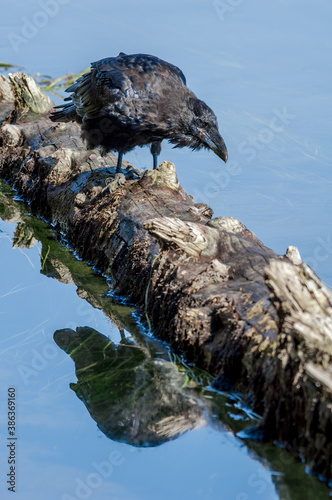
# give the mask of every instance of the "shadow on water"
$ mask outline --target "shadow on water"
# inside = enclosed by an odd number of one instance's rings
[[[121,331],[121,341],[117,343],[90,327],[82,326],[74,330],[66,328],[58,330],[53,334],[56,344],[71,357],[75,364],[77,382],[70,384],[71,389],[84,404],[101,431],[110,439],[138,447],[158,446],[202,426],[209,426],[216,430],[231,432],[235,435],[256,424],[258,419],[241,402],[241,398],[235,394],[218,393],[210,388],[212,380],[208,374],[188,365],[176,356],[162,343],[144,334],[133,316],[134,308],[118,303],[109,295],[110,281],[92,271],[91,267],[76,258],[68,247],[60,242],[59,234],[38,218],[29,215],[26,205],[14,199],[12,188],[0,181],[0,217],[5,221],[17,224],[12,245],[17,248],[30,248],[38,242],[42,244],[41,255],[41,273],[62,282],[76,285],[78,295],[106,314]],[[285,450],[274,444],[239,438],[253,458],[260,461],[269,471],[280,498],[296,500],[310,499],[321,500],[329,498],[329,489],[315,477],[306,473],[304,465]],[[264,494],[264,478],[257,476],[250,478],[256,491]],[[130,338],[125,337],[124,330],[130,333]],[[243,500],[251,498],[247,495]]]

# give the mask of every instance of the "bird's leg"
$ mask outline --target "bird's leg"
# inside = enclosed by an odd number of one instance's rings
[[[128,165],[122,169],[122,161],[124,153],[123,151],[118,151],[118,157],[116,169],[114,177],[114,181],[112,181],[109,185],[111,190],[114,190],[114,186],[117,185],[121,185],[125,183],[126,179],[138,179],[140,178],[140,174],[138,170],[133,168],[131,165]]]
[[[158,165],[158,155],[160,154],[161,150],[161,142],[163,141],[159,140],[161,141],[155,141],[151,143],[151,147],[150,149],[151,153],[153,156],[153,169],[156,169]]]
[[[121,169],[122,165],[123,152],[120,152],[119,150],[118,157],[117,165],[116,169],[116,173],[122,173]]]
[[[118,157],[115,175],[108,180],[106,180],[106,185],[103,190],[108,190],[112,193],[114,191],[126,182],[126,172],[122,172],[122,164],[123,152],[119,151],[118,153]]]

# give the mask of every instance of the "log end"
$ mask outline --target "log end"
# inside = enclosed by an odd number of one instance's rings
[[[21,110],[21,114],[25,114],[29,111],[38,114],[43,114],[51,110],[54,105],[50,98],[38,87],[34,79],[25,73],[18,72],[13,74],[9,74],[9,79],[13,96],[15,100],[16,111]]]

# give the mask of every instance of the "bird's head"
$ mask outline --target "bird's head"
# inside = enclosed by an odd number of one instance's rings
[[[190,129],[193,135],[194,139],[198,141],[198,147],[205,147],[210,149],[225,162],[227,162],[228,156],[226,145],[219,132],[217,119],[213,111],[202,101],[196,98],[191,98],[189,102],[192,113],[192,118],[190,126]]]
[[[205,103],[194,96],[190,96],[187,103],[185,113],[180,117],[182,134],[174,138],[171,142],[175,143],[177,147],[189,146],[194,150],[204,148],[209,148],[226,163],[229,155],[228,154],[225,143],[219,132],[217,119],[213,111]]]

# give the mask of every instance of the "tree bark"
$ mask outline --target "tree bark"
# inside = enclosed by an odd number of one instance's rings
[[[215,388],[241,392],[256,412],[263,416],[255,434],[278,441],[307,461],[311,470],[327,480],[332,477],[332,294],[310,268],[302,262],[298,250],[290,246],[285,256],[279,256],[266,246],[237,219],[223,217],[213,218],[210,206],[195,203],[179,184],[174,165],[165,161],[154,171],[148,170],[143,174],[126,164],[127,180],[121,183],[115,180],[115,157],[111,154],[101,157],[97,151],[87,151],[81,139],[79,126],[71,123],[56,125],[49,120],[48,113],[52,104],[26,74],[16,74],[8,81],[0,80],[0,116],[4,119],[0,131],[0,175],[17,189],[30,205],[33,212],[53,224],[62,232],[81,258],[91,262],[113,279],[113,293],[136,304],[148,328],[195,364],[215,375]]]

